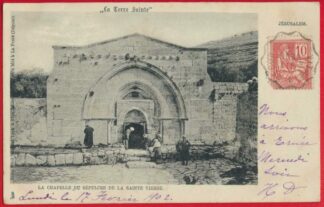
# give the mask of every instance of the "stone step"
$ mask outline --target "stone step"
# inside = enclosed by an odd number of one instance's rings
[[[128,156],[141,157],[148,157],[150,156],[149,151],[145,150],[131,149],[125,150],[124,154]]]
[[[124,159],[127,161],[142,161],[147,162],[151,161],[151,158],[149,157],[135,156],[129,156]]]
[[[161,165],[157,165],[156,163],[152,162],[136,161],[129,161],[126,163],[126,167],[131,168],[163,168],[163,166]]]

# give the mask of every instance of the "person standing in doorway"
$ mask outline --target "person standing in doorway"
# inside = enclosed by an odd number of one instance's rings
[[[131,127],[127,129],[125,134],[123,138],[123,144],[126,150],[127,148],[128,150],[128,147],[130,135],[134,130],[134,129],[135,128]]]
[[[190,156],[190,152],[189,152],[191,144],[190,143],[186,138],[184,135],[181,140],[177,143],[176,148],[180,155],[180,158],[182,162],[182,165],[188,165],[188,163]]]
[[[84,130],[85,136],[84,140],[84,144],[87,148],[91,148],[93,145],[93,134],[94,130],[91,126],[87,125],[86,126]]]

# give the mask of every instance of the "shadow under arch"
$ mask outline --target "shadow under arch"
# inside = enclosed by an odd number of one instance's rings
[[[147,127],[150,126],[148,116],[144,111],[137,107],[133,107],[127,111],[123,115],[121,119],[123,130],[123,136],[126,136],[127,130],[133,128],[133,130],[129,135],[128,144],[128,148],[131,149],[145,149],[145,141],[144,136],[147,132]]]

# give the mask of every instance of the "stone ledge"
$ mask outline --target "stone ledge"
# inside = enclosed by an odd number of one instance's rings
[[[91,149],[83,149],[82,152],[64,153],[34,155],[33,153],[23,153],[11,154],[11,166],[58,166],[81,165],[113,165],[117,163],[142,162],[148,162],[152,160],[149,152],[144,150],[134,150],[132,149],[128,150],[117,148],[93,148]],[[229,145],[223,146],[201,145],[192,145],[190,152],[192,160],[202,160],[216,158],[226,158],[234,160],[238,155],[238,147]],[[179,156],[173,145],[168,146],[166,145],[161,148],[162,158],[165,162],[173,162],[178,160]]]

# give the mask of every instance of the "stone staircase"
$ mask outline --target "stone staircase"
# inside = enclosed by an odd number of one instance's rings
[[[161,166],[156,164],[156,163],[151,161],[151,158],[149,152],[146,150],[133,149],[129,149],[125,151],[126,159],[126,167],[131,168],[161,168]]]

